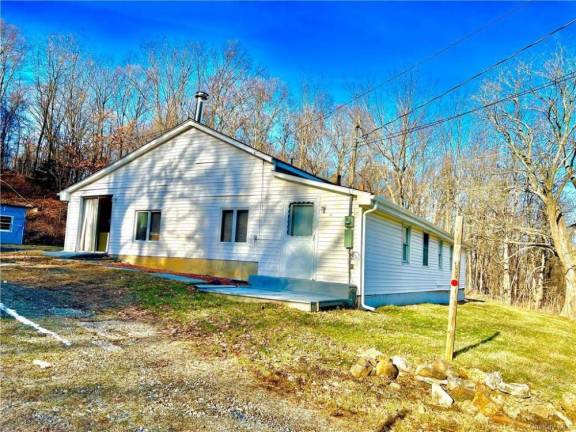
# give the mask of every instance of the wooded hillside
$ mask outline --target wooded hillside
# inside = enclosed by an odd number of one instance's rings
[[[0,203],[7,204],[28,205],[26,227],[24,233],[24,242],[29,244],[52,245],[62,245],[64,241],[66,214],[66,203],[61,201],[55,192],[38,180],[10,171],[4,171],[0,176],[0,188],[1,194]]]
[[[55,192],[122,157],[156,135],[193,115],[194,93],[199,89],[209,93],[204,119],[209,126],[321,176],[379,194],[450,231],[457,211],[465,215],[465,237],[469,245],[469,288],[507,303],[554,310],[576,318],[576,252],[569,225],[575,223],[576,199],[576,67],[574,53],[558,47],[545,58],[524,58],[503,64],[491,74],[483,75],[473,96],[456,100],[434,95],[442,92],[408,74],[376,92],[369,83],[353,83],[349,103],[337,105],[320,87],[304,84],[297,94],[254,62],[237,43],[216,48],[193,42],[183,45],[160,42],[140,51],[136,61],[113,66],[90,58],[70,36],[53,35],[42,44],[31,46],[17,28],[2,21],[0,62],[1,150],[2,170],[11,169],[22,175],[41,181]]]

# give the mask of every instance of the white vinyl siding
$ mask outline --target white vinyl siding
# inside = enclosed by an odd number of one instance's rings
[[[365,294],[369,295],[444,290],[448,290],[450,281],[450,265],[444,261],[441,269],[430,261],[428,266],[423,266],[423,231],[413,226],[411,230],[411,242],[409,263],[399,263],[398,256],[402,255],[403,239],[402,231],[403,227],[402,222],[386,217],[370,214],[367,218],[367,224],[365,261]],[[429,256],[438,256],[438,239],[430,233],[429,242]],[[464,274],[465,265],[462,261],[462,274]],[[460,286],[464,288],[464,282],[462,277]]]
[[[108,175],[71,194],[68,213],[65,250],[75,250],[79,226],[80,198],[84,195],[113,195],[110,235],[108,252],[113,255],[169,256],[258,262],[258,273],[275,276],[290,276],[281,264],[284,244],[287,234],[290,202],[313,202],[315,207],[314,234],[315,271],[314,278],[318,280],[340,282],[348,282],[348,252],[344,246],[344,217],[348,215],[349,196],[288,181],[275,177],[271,164],[195,129],[191,129]],[[249,211],[246,242],[220,242],[221,214],[223,209],[245,209]],[[137,210],[156,209],[162,211],[162,232],[159,240],[147,242],[135,241],[133,229]],[[356,205],[355,247],[359,248],[360,210]],[[353,269],[353,284],[357,277],[359,264]]]

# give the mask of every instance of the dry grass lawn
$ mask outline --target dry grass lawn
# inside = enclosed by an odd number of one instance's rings
[[[33,319],[74,342],[69,349],[11,320],[1,319],[2,393],[0,429],[17,431],[58,430],[351,430],[360,431],[513,430],[511,426],[490,424],[453,409],[445,410],[431,404],[428,385],[401,376],[399,391],[375,377],[359,383],[347,373],[360,351],[373,347],[390,355],[403,355],[411,364],[432,360],[443,351],[447,307],[435,305],[380,308],[376,314],[353,310],[305,313],[275,305],[236,302],[213,295],[197,293],[185,285],[144,274],[105,269],[89,262],[56,261],[30,250],[2,254],[2,280],[14,285],[18,295],[29,290],[31,298],[46,299],[60,307],[94,312],[90,317],[68,318],[47,314]],[[507,381],[529,383],[538,397],[557,403],[564,391],[576,392],[576,323],[562,318],[483,302],[470,302],[459,308],[456,364],[488,371],[499,370]],[[49,361],[54,367],[45,370],[32,365],[34,358]]]

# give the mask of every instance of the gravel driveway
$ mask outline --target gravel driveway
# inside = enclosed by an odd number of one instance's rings
[[[120,431],[292,431],[341,430],[333,420],[287,400],[280,395],[258,387],[251,376],[231,357],[216,359],[203,357],[190,342],[172,338],[167,331],[148,322],[142,322],[108,311],[91,310],[78,298],[78,292],[23,286],[9,282],[2,283],[1,300],[5,305],[73,343],[69,348],[6,316],[1,319],[1,346],[2,370],[1,374],[0,429],[4,431],[81,431],[85,430]],[[49,362],[51,367],[43,369],[33,364],[33,359]]]

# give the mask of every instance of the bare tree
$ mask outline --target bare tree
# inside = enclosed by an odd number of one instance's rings
[[[524,88],[530,87],[539,82],[552,83],[552,86],[540,91],[535,91],[523,98],[515,97],[509,103],[497,105],[488,111],[488,119],[494,127],[498,135],[502,139],[515,162],[514,168],[518,183],[517,187],[528,191],[540,200],[548,225],[554,248],[564,270],[566,287],[565,299],[561,314],[576,319],[576,254],[566,226],[563,201],[573,195],[576,190],[576,180],[574,169],[576,154],[575,134],[576,126],[576,81],[574,77],[566,79],[568,72],[574,70],[574,62],[569,60],[560,52],[539,71],[523,64],[516,72],[503,75],[497,82],[486,84],[484,88],[483,101],[489,101],[504,93],[515,93]],[[568,186],[574,187],[570,192]]]
[[[19,144],[19,136],[21,122],[23,121],[23,113],[25,102],[25,96],[23,87],[19,82],[19,74],[24,58],[25,52],[23,40],[17,28],[4,22],[0,18],[0,170],[4,170],[6,166],[9,155],[9,145],[14,142],[17,147]],[[18,149],[16,149],[14,154],[18,154]]]
[[[149,102],[153,116],[153,126],[161,131],[172,127],[189,117],[193,104],[193,95],[195,84],[196,57],[198,53],[198,46],[193,45],[182,48],[174,47],[165,42],[149,49],[147,59],[148,66],[146,70],[147,80],[147,85],[149,92]]]
[[[395,203],[403,207],[408,208],[418,213],[422,211],[420,199],[421,197],[419,184],[428,168],[428,144],[429,138],[426,131],[422,133],[413,133],[411,129],[423,121],[424,114],[420,112],[413,112],[414,105],[415,89],[414,84],[408,84],[402,88],[396,99],[396,109],[392,117],[399,119],[391,125],[381,130],[381,139],[369,138],[373,142],[376,149],[383,159],[382,167],[384,171],[386,195]],[[384,124],[389,119],[383,106],[373,112],[377,124]]]

